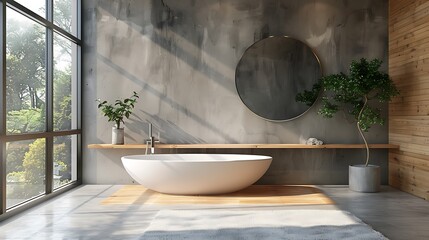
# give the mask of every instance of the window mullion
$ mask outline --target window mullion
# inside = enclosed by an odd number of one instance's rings
[[[49,28],[46,28],[46,107],[46,132],[53,132],[53,81],[54,75],[53,70],[54,66],[53,39],[53,30]],[[52,193],[53,189],[53,137],[49,136],[51,137],[46,137],[46,167],[45,165],[46,173],[46,194]],[[53,0],[46,0],[46,17],[49,22],[53,22]]]
[[[1,49],[0,47],[1,64],[1,68],[0,70],[1,74],[0,95],[1,93],[0,102],[0,135],[5,137],[6,133],[6,4],[5,0],[1,1],[0,23],[0,27],[2,34],[0,41]],[[6,213],[6,142],[2,136],[0,142],[0,214]]]

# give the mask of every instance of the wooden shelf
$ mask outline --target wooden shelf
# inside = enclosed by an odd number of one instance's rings
[[[156,144],[154,148],[161,149],[358,149],[365,148],[365,144],[334,144],[316,145],[294,144]],[[145,149],[147,145],[143,144],[127,144],[123,145],[101,144],[90,144],[87,148],[94,149]],[[400,147],[398,145],[390,144],[369,144],[369,148],[382,149],[397,149]]]

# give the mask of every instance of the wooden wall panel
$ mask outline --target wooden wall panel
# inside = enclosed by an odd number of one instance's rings
[[[402,94],[390,103],[389,108],[389,143],[400,145],[400,150],[389,150],[389,181],[390,185],[425,199],[429,199],[429,0],[390,0],[389,5],[389,73]]]

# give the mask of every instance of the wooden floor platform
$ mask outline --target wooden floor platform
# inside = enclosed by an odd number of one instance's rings
[[[129,205],[134,204],[140,205],[149,204],[175,205],[180,204],[208,204],[212,205],[221,204],[234,205],[251,204],[282,205],[318,205],[333,204],[335,203],[319,189],[313,186],[278,185],[253,185],[247,188],[237,192],[222,195],[194,196],[172,195],[164,194],[156,192],[139,185],[126,185],[100,203],[104,205],[125,204]]]

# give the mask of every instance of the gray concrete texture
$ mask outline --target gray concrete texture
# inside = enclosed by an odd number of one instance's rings
[[[85,145],[93,143],[109,143],[111,138],[111,126],[97,108],[96,98],[110,101],[131,96],[133,90],[141,96],[132,116],[125,122],[126,143],[143,143],[148,136],[148,121],[153,122],[155,135],[159,134],[163,143],[300,143],[311,136],[321,139],[326,143],[362,143],[352,117],[341,113],[332,119],[325,119],[316,114],[320,101],[303,116],[292,121],[278,123],[266,121],[253,113],[240,101],[235,85],[235,68],[245,50],[255,42],[269,36],[289,36],[304,42],[313,49],[320,59],[324,75],[346,70],[351,60],[363,57],[370,58],[378,57],[384,61],[383,69],[387,71],[387,23],[388,1],[354,0],[278,0],[194,1],[154,0],[150,1],[114,0],[84,0],[83,5],[83,116],[83,182],[88,183],[107,183],[124,184],[133,182],[122,167],[120,156],[145,152],[137,150],[103,150],[87,149]],[[364,162],[364,150],[219,150],[211,151],[266,154],[274,157],[272,165],[260,182],[266,184],[347,184],[348,165]],[[387,183],[387,150],[372,150],[371,163],[382,165],[382,183]],[[387,143],[387,126],[375,126],[366,135],[370,143]],[[383,116],[387,115],[387,105],[381,105]]]

